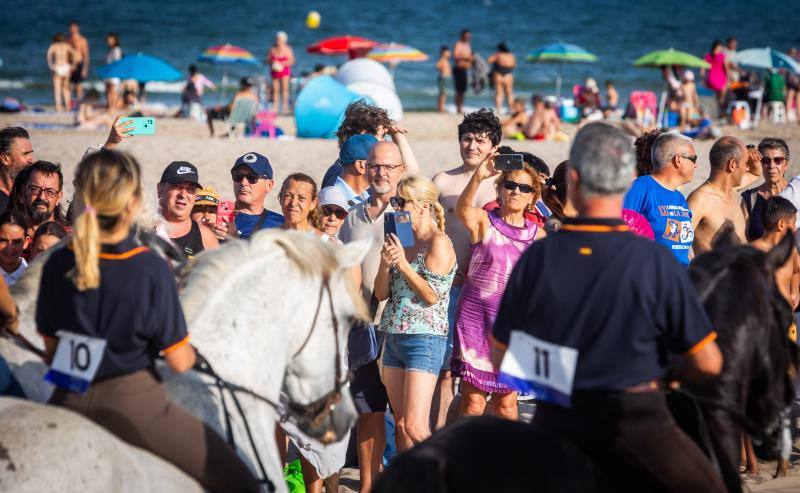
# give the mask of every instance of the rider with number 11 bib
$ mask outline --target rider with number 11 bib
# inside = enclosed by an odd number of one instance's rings
[[[167,365],[174,371],[185,372],[195,363],[195,350],[189,345],[186,325],[173,277],[166,262],[146,247],[137,244],[131,231],[142,200],[139,166],[132,157],[114,151],[102,150],[85,157],[77,167],[75,182],[75,209],[78,214],[68,247],[54,251],[44,266],[37,305],[36,322],[53,362],[45,378],[57,387],[50,401],[87,417],[129,443],[147,450],[171,462],[212,491],[258,491],[258,481],[232,448],[213,430],[178,406],[170,403],[153,361],[162,351]]]
[[[724,492],[723,482],[699,447],[678,427],[667,408],[661,381],[667,372],[668,353],[683,355],[682,377],[698,379],[719,374],[723,360],[715,341],[716,336],[687,274],[667,248],[632,234],[621,219],[623,196],[634,175],[635,160],[629,140],[619,129],[598,122],[585,126],[576,136],[569,158],[568,193],[579,217],[565,220],[561,230],[528,247],[511,274],[493,329],[494,363],[500,365],[501,381],[536,396],[538,404],[533,425],[565,437],[577,445],[597,465],[599,491]]]

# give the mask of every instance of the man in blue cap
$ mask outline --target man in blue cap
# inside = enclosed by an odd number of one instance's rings
[[[369,184],[366,174],[366,163],[370,152],[374,145],[378,143],[378,139],[374,136],[369,134],[360,134],[349,137],[340,148],[339,162],[342,166],[342,172],[333,186],[339,189],[345,197],[350,208],[363,202],[369,198]]]
[[[283,224],[284,220],[283,216],[264,208],[264,199],[274,186],[273,171],[268,158],[258,153],[250,152],[237,159],[231,170],[235,200],[235,224],[230,225],[223,223],[217,225],[216,232],[224,238],[231,236],[242,238],[249,238],[254,231],[277,227]]]

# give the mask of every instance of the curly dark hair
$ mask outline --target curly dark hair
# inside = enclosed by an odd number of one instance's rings
[[[637,162],[636,166],[637,172],[637,176],[643,176],[652,174],[653,170],[653,166],[651,154],[652,147],[657,137],[663,133],[663,129],[658,128],[644,133],[637,138],[634,143]]]
[[[502,136],[502,132],[500,122],[494,112],[487,108],[483,108],[475,112],[467,114],[458,126],[458,134],[459,142],[465,134],[470,133],[477,135],[485,134],[491,141],[495,147],[500,143]]]
[[[393,123],[385,109],[369,104],[365,100],[361,99],[349,104],[346,109],[344,118],[336,133],[339,148],[351,136],[364,133],[375,135],[380,127],[389,128]]]

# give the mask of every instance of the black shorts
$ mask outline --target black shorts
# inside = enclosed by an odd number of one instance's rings
[[[458,68],[453,68],[453,76],[455,87],[456,93],[465,93],[467,89],[468,81],[468,69]]]
[[[207,109],[207,118],[210,120],[224,120],[229,116],[230,112],[228,106],[218,106]]]
[[[359,414],[376,413],[384,413],[388,403],[388,395],[380,377],[377,361],[377,359],[354,370],[350,387],[350,391],[355,403],[355,406]]]
[[[70,82],[75,83],[79,83],[84,81],[85,79],[83,76],[83,69],[84,63],[79,63],[75,68],[71,74],[70,78]]]

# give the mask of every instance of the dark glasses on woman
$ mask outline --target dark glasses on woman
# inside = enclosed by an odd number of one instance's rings
[[[335,215],[337,219],[343,220],[348,214],[347,211],[339,207],[334,207],[327,205],[323,205],[320,209],[323,216],[328,216]]]
[[[233,182],[239,183],[246,179],[248,183],[252,185],[256,183],[262,177],[254,174],[249,174],[238,172],[233,172],[231,174]]]
[[[404,209],[407,203],[411,201],[399,196],[395,196],[390,198],[390,203],[394,209]]]
[[[521,193],[528,194],[533,192],[534,188],[530,185],[520,183],[510,180],[504,180],[502,183],[503,188],[509,191],[513,191],[518,188]]]
[[[762,165],[766,166],[773,162],[778,166],[782,165],[786,160],[786,158],[782,156],[771,157],[767,156],[762,156],[761,161]]]

